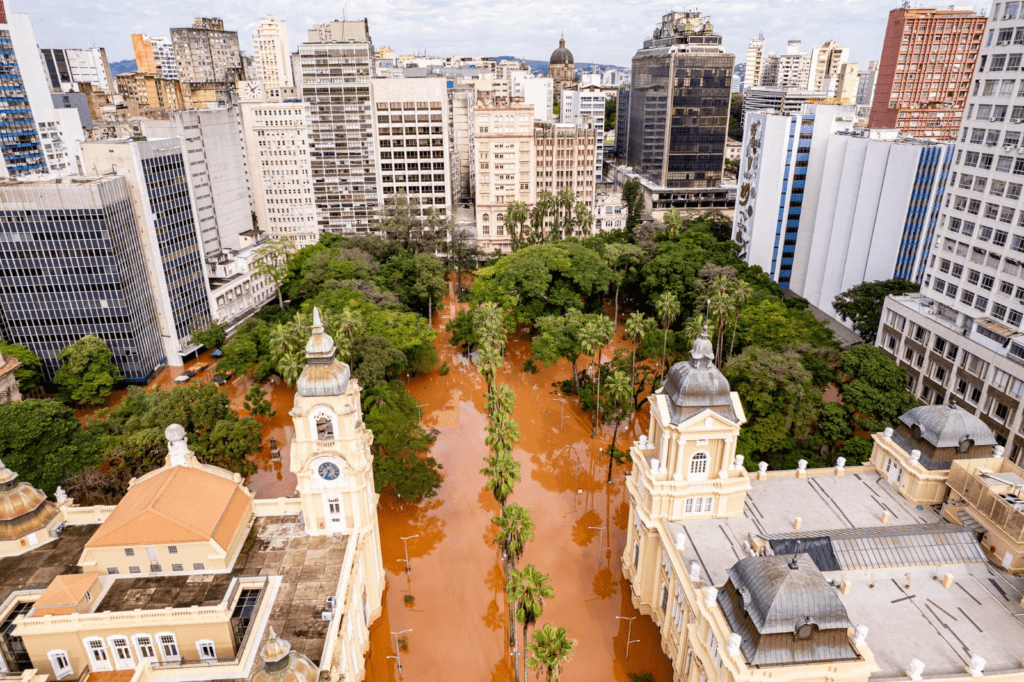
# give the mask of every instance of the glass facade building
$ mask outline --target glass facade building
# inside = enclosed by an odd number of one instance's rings
[[[45,172],[47,164],[23,79],[17,56],[15,53],[10,31],[0,29],[0,151],[9,174],[15,176],[35,172]]]
[[[153,298],[145,270],[143,254],[126,180],[117,176],[73,181],[25,183],[11,180],[0,185],[0,330],[7,341],[27,347],[42,358],[44,378],[51,380],[59,365],[59,351],[91,333],[103,339],[113,353],[113,361],[127,380],[141,382],[165,361]]]

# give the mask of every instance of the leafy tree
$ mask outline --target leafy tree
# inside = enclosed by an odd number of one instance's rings
[[[500,546],[506,565],[506,575],[510,575],[510,569],[514,569],[516,564],[524,552],[526,543],[534,539],[534,523],[531,518],[529,510],[514,503],[502,507],[501,515],[492,517],[492,523],[496,524],[500,529],[493,542]]]
[[[633,244],[610,244],[605,248],[604,255],[605,259],[613,273],[613,283],[615,287],[615,312],[613,318],[617,330],[619,315],[619,293],[624,280],[633,272],[637,271],[643,260],[643,252],[641,248]]]
[[[583,351],[594,358],[591,368],[591,376],[595,377],[596,383],[596,407],[594,411],[594,420],[592,434],[592,438],[596,437],[600,426],[601,416],[601,408],[600,401],[601,397],[600,378],[600,371],[595,372],[594,367],[600,368],[603,350],[614,334],[614,324],[601,314],[587,321],[580,333],[580,344]]]
[[[900,278],[894,278],[886,281],[865,282],[851,288],[835,297],[833,307],[841,320],[851,320],[854,330],[866,343],[873,344],[878,330],[885,297],[889,295],[897,296],[920,291],[920,285]]]
[[[190,336],[193,342],[204,346],[209,349],[219,348],[224,342],[226,338],[226,330],[222,325],[214,323],[205,329],[199,330],[194,330]]]
[[[523,643],[527,641],[529,628],[542,615],[544,599],[554,597],[553,588],[548,584],[549,576],[537,570],[533,564],[529,564],[521,571],[513,569],[506,588],[509,603],[513,605],[516,618],[523,626]],[[525,680],[525,672],[526,652],[524,648],[523,655],[523,677]]]
[[[60,390],[64,398],[75,403],[96,405],[101,404],[113,389],[114,385],[123,378],[120,372],[112,362],[113,354],[102,339],[95,335],[86,335],[75,343],[64,348],[59,355],[61,366],[54,375],[54,382]]]
[[[672,238],[676,238],[683,233],[685,222],[682,215],[679,212],[677,208],[673,206],[668,209],[662,218],[667,235]]]
[[[582,343],[584,330],[595,316],[582,313],[577,309],[570,309],[563,315],[552,315],[540,317],[536,321],[536,326],[539,332],[531,342],[531,350],[533,357],[547,366],[553,365],[561,358],[565,358],[571,363],[573,371],[573,390],[578,391],[579,385],[577,363],[578,357],[583,351]]]
[[[258,385],[253,385],[244,397],[243,407],[254,415],[259,415],[269,417],[274,417],[276,413],[267,397],[268,393]]]
[[[396,379],[401,371],[406,367],[406,358],[404,353],[396,348],[384,337],[372,335],[358,337],[354,340],[352,355],[352,371],[364,389]]]
[[[577,642],[567,637],[567,630],[563,627],[556,628],[550,624],[545,624],[541,629],[533,633],[533,641],[526,646],[531,654],[526,665],[544,672],[547,682],[557,682],[561,673],[562,666],[569,658]]]
[[[452,229],[450,239],[447,244],[448,252],[448,264],[456,268],[456,294],[461,296],[463,290],[462,281],[462,273],[465,268],[474,268],[482,256],[473,233],[467,230]]]
[[[728,131],[729,137],[740,142],[743,139],[742,114],[744,95],[740,93],[734,93],[731,95]]]
[[[473,312],[466,309],[462,309],[445,325],[445,330],[451,334],[449,341],[451,345],[458,347],[466,353],[471,353],[478,343],[473,328]]]
[[[631,179],[624,183],[622,191],[622,199],[626,206],[626,211],[625,230],[629,235],[633,235],[637,227],[640,223],[642,219],[645,202],[641,182],[637,179]]]
[[[428,313],[428,320],[435,302],[442,300],[447,291],[444,265],[433,253],[419,253],[415,255],[402,254],[391,259],[380,268],[379,280],[387,283],[387,288],[399,293],[401,301],[412,309]]]
[[[373,469],[376,492],[392,492],[400,499],[416,502],[436,496],[442,482],[441,471],[444,467],[432,457],[425,456],[436,439],[436,431],[428,431],[419,426],[420,408],[414,397],[410,395],[401,381],[393,381],[388,384],[380,384],[364,393],[364,423],[374,433],[373,452]]]
[[[53,400],[30,400],[0,404],[0,460],[12,470],[18,472],[20,479],[26,481],[48,493],[52,493],[64,478],[94,464],[99,453],[99,445],[93,434],[82,430],[72,410],[65,405]]]
[[[840,354],[841,367],[845,378],[840,387],[843,403],[860,430],[867,433],[874,433],[896,424],[897,417],[920,403],[907,390],[909,379],[905,370],[890,359],[882,349],[868,344],[860,344]]]
[[[295,249],[290,239],[272,239],[262,245],[258,250],[252,262],[251,269],[255,275],[267,278],[277,291],[279,306],[283,311],[284,307],[282,295],[282,285],[289,273],[289,258]]]
[[[849,466],[860,464],[870,459],[874,444],[872,440],[860,436],[848,439],[838,451],[837,456],[845,457]]]
[[[630,315],[626,323],[625,330],[626,334],[631,340],[633,345],[630,375],[631,381],[631,385],[634,395],[636,394],[636,358],[637,352],[644,340],[657,329],[657,322],[655,319],[646,317],[641,311]]]
[[[40,385],[42,378],[41,370],[42,364],[41,358],[32,351],[26,347],[0,340],[0,354],[9,357],[13,357],[20,362],[20,367],[14,370],[14,375],[19,385],[20,391],[25,392]]]
[[[218,370],[242,375],[252,369],[256,379],[261,379],[274,371],[275,363],[271,357],[270,342],[270,326],[264,321],[257,318],[251,318],[242,323],[235,333],[221,348],[223,356],[217,365]]]
[[[845,441],[852,435],[851,418],[849,412],[843,405],[835,403],[824,403],[817,419],[817,428],[825,442],[829,444],[830,454],[838,441]]]
[[[661,320],[664,331],[662,362],[662,374],[661,378],[663,382],[667,367],[667,346],[668,330],[675,318],[679,315],[680,309],[679,301],[671,291],[665,291],[655,300],[655,308],[658,316]]]
[[[617,97],[611,97],[605,101],[605,132],[615,130],[617,111]]]
[[[202,447],[194,447],[197,456],[207,463],[230,470],[239,471],[245,475],[255,473],[256,466],[248,459],[262,448],[261,432],[263,427],[252,417],[237,418],[237,417],[218,420],[212,429],[202,442]]]
[[[607,396],[606,401],[606,408],[607,418],[615,423],[612,442],[609,447],[609,463],[608,484],[612,482],[612,472],[613,464],[621,459],[616,449],[617,434],[622,422],[632,415],[634,408],[633,394],[629,378],[624,372],[614,371],[609,378],[606,387]]]

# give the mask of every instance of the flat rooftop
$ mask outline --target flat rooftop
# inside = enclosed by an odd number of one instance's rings
[[[58,575],[71,574],[78,574],[82,572],[77,564],[85,545],[99,527],[98,523],[93,525],[67,526],[59,538],[54,541],[41,545],[30,551],[19,556],[0,559],[0,602],[4,601],[13,591],[23,589],[45,589]]]
[[[1024,639],[1024,577],[1011,576],[989,564],[971,531],[941,521],[934,507],[915,508],[878,474],[873,472],[822,476],[752,479],[743,516],[731,519],[699,519],[666,524],[673,537],[682,532],[687,538],[682,563],[699,562],[703,578],[718,586],[727,580],[726,570],[749,554],[746,545],[755,537],[767,538],[776,552],[808,552],[835,586],[847,579],[853,585],[849,594],[840,596],[852,623],[869,627],[867,642],[880,668],[872,679],[902,678],[912,657],[925,662],[925,676],[961,674],[973,654],[986,658],[986,673],[1020,669],[1024,656],[1019,645]],[[953,586],[944,589],[941,578],[947,573],[953,574]],[[794,531],[794,518],[801,518],[800,531]],[[884,512],[889,514],[888,524],[881,521]]]

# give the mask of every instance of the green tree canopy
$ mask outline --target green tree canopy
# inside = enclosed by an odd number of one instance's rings
[[[860,344],[840,354],[841,368],[845,376],[840,388],[843,402],[860,429],[867,433],[874,433],[895,425],[899,415],[920,404],[908,390],[909,380],[906,371],[890,359],[882,349],[868,344]]]
[[[856,333],[867,343],[874,343],[879,325],[885,297],[889,295],[896,296],[919,291],[921,285],[899,278],[895,278],[888,280],[861,283],[836,296],[833,302],[833,307],[841,320],[850,320]]]
[[[0,354],[17,359],[22,365],[13,371],[21,392],[26,392],[40,385],[42,381],[41,367],[42,363],[41,358],[29,349],[25,347],[0,340]]]
[[[82,430],[72,410],[67,406],[52,400],[25,400],[0,405],[0,458],[8,468],[18,473],[21,479],[51,494],[66,477],[94,464],[99,454],[99,444],[93,434]]]
[[[204,346],[209,349],[219,348],[224,342],[226,338],[226,330],[222,325],[214,323],[205,329],[193,331],[191,337],[193,342]]]
[[[352,356],[352,371],[364,389],[372,387],[395,379],[406,366],[406,358],[404,353],[396,348],[384,337],[372,335],[358,337],[354,342]]]
[[[54,382],[60,390],[64,398],[78,404],[100,405],[113,389],[114,385],[123,378],[120,372],[112,362],[113,355],[103,340],[96,335],[87,335],[75,343],[64,348],[59,355],[61,366],[54,375]]]

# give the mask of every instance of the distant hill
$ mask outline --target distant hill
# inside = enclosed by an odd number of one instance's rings
[[[136,69],[136,63],[134,59],[125,60],[109,63],[112,75],[117,75],[134,72]]]
[[[495,61],[508,60],[516,60],[521,61],[528,65],[533,72],[540,73],[544,75],[548,74],[549,60],[532,60],[506,55],[494,57]],[[608,64],[601,64],[578,62],[574,65],[579,72],[589,72],[593,66],[597,65],[603,69],[625,69],[629,68]]]

